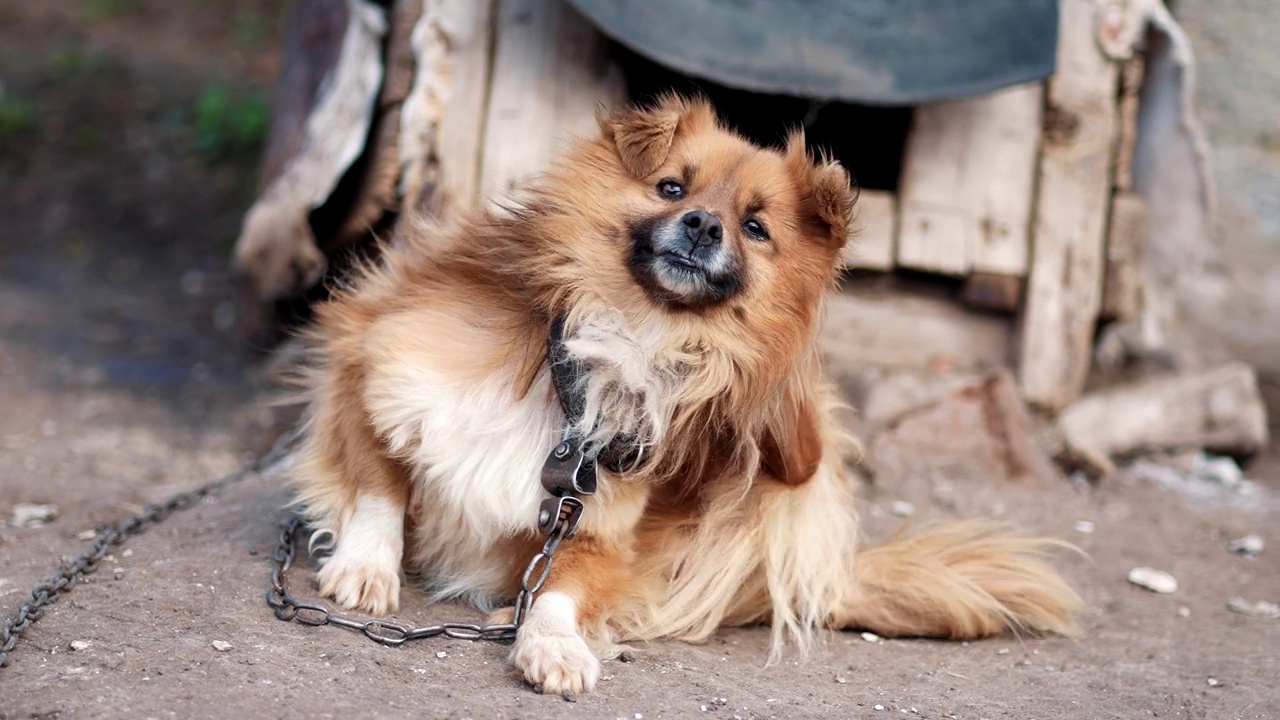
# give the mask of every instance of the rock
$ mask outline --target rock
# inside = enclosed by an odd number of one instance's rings
[[[1080,520],[1075,522],[1073,526],[1076,531],[1083,534],[1092,534],[1095,530],[1095,525],[1093,522],[1086,520]]]
[[[1063,411],[1058,422],[1070,453],[1103,474],[1116,470],[1111,457],[1138,451],[1177,448],[1201,448],[1235,455],[1252,453],[1266,446],[1269,437],[1265,410],[1254,370],[1243,363],[1231,363],[1207,372],[1169,376],[1086,395]]]
[[[874,633],[870,632],[862,632],[861,636],[864,641],[871,643],[875,643],[880,641],[881,637]]]
[[[75,651],[80,651],[88,649],[90,646],[90,642],[83,640],[74,640],[69,643],[70,650]]]
[[[904,501],[894,501],[890,507],[890,513],[897,517],[909,517],[915,514],[915,507],[912,503]]]
[[[77,539],[84,541],[91,541],[96,539],[97,535],[96,531],[92,529],[88,529],[77,534]]]
[[[20,503],[13,506],[10,524],[15,527],[38,527],[55,519],[59,516],[59,508],[52,504]]]
[[[1280,604],[1264,601],[1250,602],[1238,597],[1232,597],[1226,601],[1226,608],[1233,612],[1254,617],[1273,618],[1280,618]]]
[[[1262,538],[1255,534],[1251,534],[1232,541],[1227,547],[1230,552],[1252,557],[1261,553],[1264,548],[1264,542]]]
[[[227,652],[232,649],[232,645],[227,642],[219,640],[215,640],[211,642],[211,646],[218,652]]]
[[[1138,567],[1131,570],[1128,575],[1128,581],[1132,584],[1160,594],[1170,594],[1176,592],[1178,588],[1178,581],[1169,573],[1149,567]]]
[[[1041,446],[1032,417],[1020,398],[1014,379],[1007,371],[999,370],[956,390],[934,404],[906,414],[890,427],[875,435],[870,444],[870,460],[876,475],[894,479],[916,475],[930,476],[939,474],[977,479],[1002,478],[1029,484],[1051,484],[1059,478],[1058,471]]]
[[[445,651],[437,651],[435,656],[439,659],[443,659],[448,657],[448,653]]]

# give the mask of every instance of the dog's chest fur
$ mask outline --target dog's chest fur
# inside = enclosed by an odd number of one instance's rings
[[[565,420],[546,368],[540,369],[527,393],[520,395],[514,366],[478,380],[459,378],[425,364],[421,356],[388,359],[370,368],[364,399],[376,429],[393,453],[407,458],[413,483],[410,507],[416,528],[405,544],[408,569],[423,573],[435,598],[463,598],[486,607],[511,587],[510,539],[535,534],[538,508],[545,495],[540,475],[544,461],[565,430]],[[584,318],[565,344],[571,356],[593,369],[582,379],[589,406],[577,429],[584,434],[634,433],[650,446],[659,441],[670,416],[678,375],[657,348],[632,332],[616,316],[607,313]],[[583,530],[608,536],[630,531],[640,517],[648,490],[616,480],[601,470],[599,493],[587,501]]]

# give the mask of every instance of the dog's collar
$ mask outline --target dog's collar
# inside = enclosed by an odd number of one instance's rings
[[[577,430],[586,409],[585,383],[580,381],[590,369],[584,363],[571,357],[565,345],[565,315],[559,315],[551,320],[547,349],[548,363],[553,385],[565,417],[565,429],[560,443],[552,450],[544,464],[541,477],[544,488],[555,497],[590,495],[596,492],[599,464],[613,472],[623,472],[637,468],[643,455],[641,445],[634,436],[626,435],[615,437],[602,447],[592,446],[581,437]]]

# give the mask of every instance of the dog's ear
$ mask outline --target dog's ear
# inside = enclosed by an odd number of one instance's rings
[[[797,397],[796,393],[788,392],[784,410],[767,429],[761,445],[763,469],[772,476],[787,485],[799,485],[808,481],[816,471],[820,463],[823,450],[816,411],[810,400]]]
[[[626,171],[635,177],[644,177],[656,171],[667,159],[678,131],[695,131],[715,122],[713,109],[705,100],[684,98],[670,95],[663,97],[655,107],[644,109],[632,109],[598,116],[598,121],[602,136],[613,145]]]
[[[823,157],[816,165],[807,150],[803,131],[795,131],[789,137],[785,153],[792,172],[806,187],[811,203],[811,210],[837,246],[842,246],[847,242],[852,226],[858,191],[852,185],[849,173],[839,162]]]

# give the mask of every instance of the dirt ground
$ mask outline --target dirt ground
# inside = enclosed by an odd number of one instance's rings
[[[275,478],[250,478],[129,542],[30,631],[0,674],[0,719],[110,717],[383,717],[798,718],[852,717],[991,718],[1280,718],[1280,621],[1231,613],[1227,598],[1280,601],[1280,466],[1273,454],[1245,471],[1261,485],[1252,496],[1220,490],[1193,496],[1125,475],[1082,488],[1067,484],[1038,488],[925,476],[868,488],[864,510],[870,537],[884,537],[901,522],[888,511],[893,500],[914,503],[918,520],[992,515],[1079,545],[1088,557],[1064,554],[1057,561],[1080,590],[1088,606],[1079,639],[1006,637],[984,642],[868,641],[856,633],[836,634],[814,655],[765,667],[767,630],[726,631],[704,646],[662,642],[641,648],[634,663],[607,662],[598,691],[573,703],[532,693],[505,664],[505,647],[445,640],[389,649],[337,628],[311,628],[276,621],[264,603],[271,549],[285,496]],[[227,81],[235,98],[269,88],[278,2],[165,2],[121,1],[0,3],[0,386],[0,613],[9,614],[61,559],[89,548],[86,532],[230,469],[267,446],[286,420],[264,405],[264,360],[242,346],[233,333],[225,259],[254,186],[253,153],[199,109],[216,80]],[[1167,570],[1181,581],[1176,593],[1162,596],[1130,586],[1125,574],[1140,564]],[[429,607],[410,589],[398,617],[411,625],[472,615],[456,607]],[[58,517],[35,528],[7,522],[19,503],[53,503]],[[1230,554],[1227,542],[1254,532],[1268,544],[1256,559]],[[305,562],[294,587],[311,589]]]

